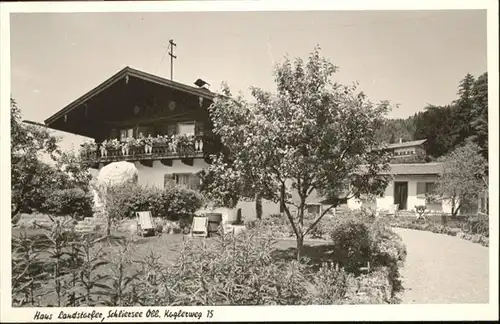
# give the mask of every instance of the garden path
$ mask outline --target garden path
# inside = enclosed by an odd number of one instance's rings
[[[402,270],[404,292],[402,298],[402,304],[477,303],[489,303],[489,248],[452,236],[423,231],[395,228],[396,233],[400,234],[407,248],[407,259]]]

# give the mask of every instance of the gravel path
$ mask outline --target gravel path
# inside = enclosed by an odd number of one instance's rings
[[[479,303],[489,303],[489,249],[477,244],[451,236],[423,231],[395,228],[396,232],[401,235],[406,246],[408,254],[404,269],[402,269],[404,292],[402,298],[402,304],[422,304]]]

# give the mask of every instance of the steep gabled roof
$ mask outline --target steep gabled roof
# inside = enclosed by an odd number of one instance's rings
[[[150,82],[166,86],[170,88],[195,95],[212,100],[215,96],[215,94],[206,89],[194,87],[170,80],[132,68],[127,66],[91,90],[72,102],[62,109],[45,120],[45,124],[49,125],[65,114],[84,103],[92,97],[105,90],[120,80],[127,77],[133,77]]]

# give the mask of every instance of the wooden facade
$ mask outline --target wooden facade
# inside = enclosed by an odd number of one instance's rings
[[[89,150],[84,157],[96,164],[123,160],[132,161],[142,161],[146,166],[149,161],[159,160],[166,165],[171,165],[170,159],[180,159],[189,164],[193,158],[202,158],[220,149],[219,141],[214,137],[208,111],[214,97],[213,93],[203,88],[189,86],[162,78],[127,67],[99,85],[46,120],[46,125],[51,128],[92,138],[98,146],[93,150]],[[126,145],[127,138],[149,138],[150,149],[140,145]],[[172,139],[184,134],[191,140],[180,144],[172,143]],[[109,144],[113,139],[115,146],[102,144]]]

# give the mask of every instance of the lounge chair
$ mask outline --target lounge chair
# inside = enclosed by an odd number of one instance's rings
[[[150,234],[155,234],[155,227],[154,225],[152,216],[150,211],[143,211],[139,212],[136,212],[137,226],[137,231],[140,236],[144,236]]]
[[[203,216],[194,216],[193,219],[191,232],[191,236],[195,237],[207,237],[208,235],[208,218]]]

